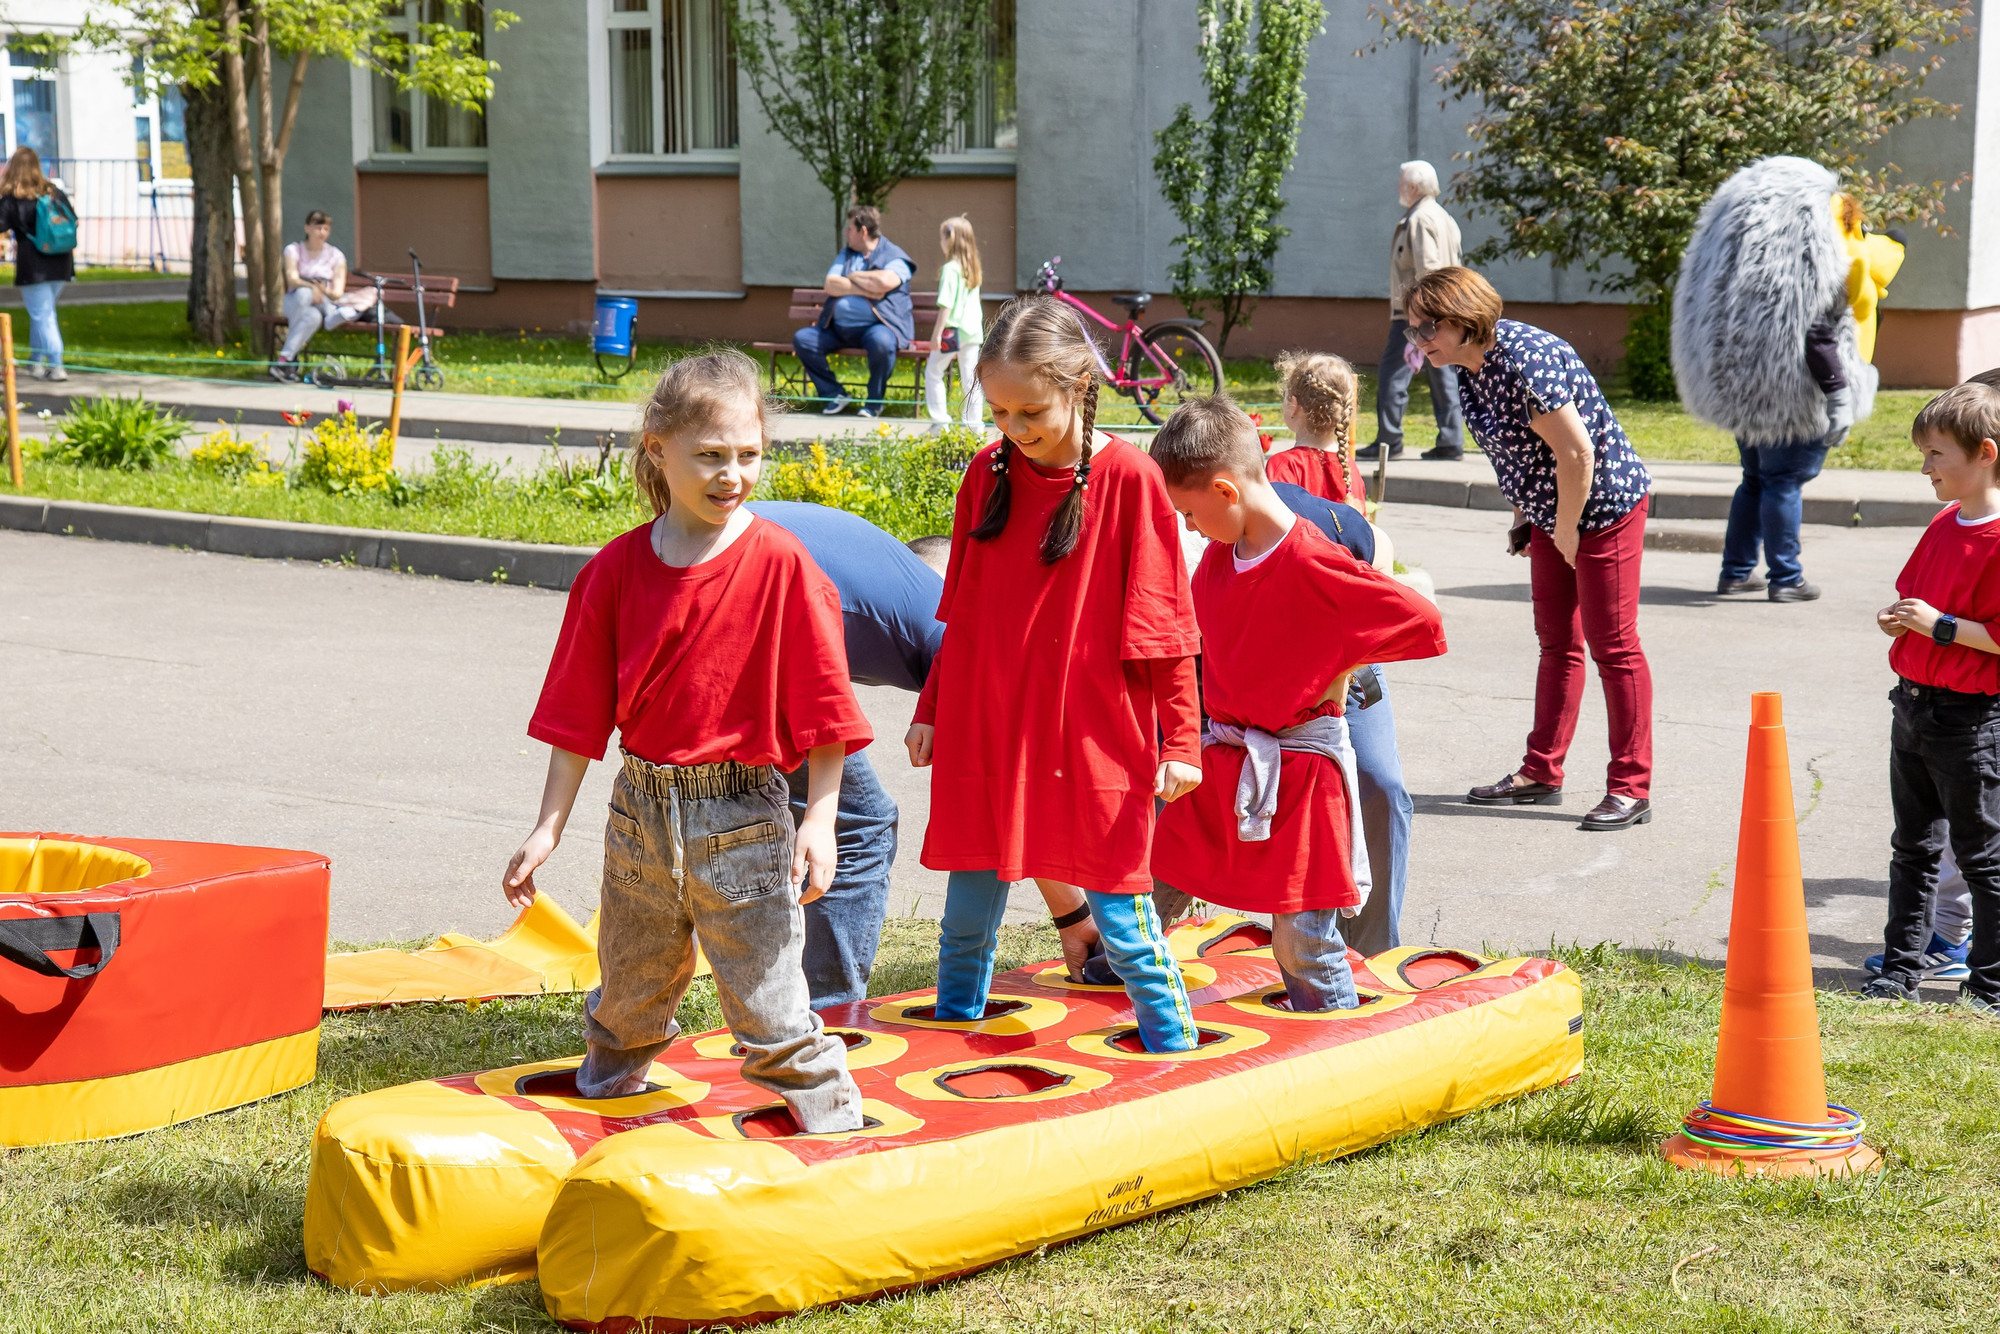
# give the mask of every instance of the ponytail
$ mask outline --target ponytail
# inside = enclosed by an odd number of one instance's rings
[[[1030,367],[1062,392],[1080,396],[1081,458],[1075,467],[1073,486],[1052,515],[1040,547],[1040,561],[1051,565],[1075,552],[1086,519],[1085,496],[1092,464],[1095,414],[1098,406],[1097,355],[1089,336],[1075,314],[1049,294],[1033,293],[1008,301],[981,351],[978,374],[1001,362]],[[1004,435],[990,465],[996,475],[978,526],[970,534],[977,541],[992,541],[1004,531],[1011,508],[1010,465],[1015,446]]]

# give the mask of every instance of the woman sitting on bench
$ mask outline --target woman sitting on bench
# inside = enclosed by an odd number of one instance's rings
[[[328,214],[314,209],[304,218],[304,242],[289,243],[282,252],[286,292],[282,309],[288,326],[285,341],[270,369],[271,377],[284,383],[298,380],[297,359],[309,340],[323,328],[330,331],[360,319],[375,300],[373,287],[346,289],[347,265],[343,253],[329,242],[331,223]]]

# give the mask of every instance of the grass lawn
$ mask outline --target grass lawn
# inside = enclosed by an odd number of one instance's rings
[[[115,267],[84,267],[76,270],[75,277],[71,281],[84,283],[130,281],[156,281],[186,276],[141,269],[131,269]],[[14,266],[10,263],[0,262],[0,285],[12,285],[14,280]]]
[[[1653,1144],[1706,1091],[1723,979],[1708,967],[1652,962],[1603,945],[1564,956],[1585,975],[1587,1067],[1578,1082],[1335,1162],[1301,1165],[1270,1183],[1144,1220],[916,1294],[810,1315],[787,1327],[805,1334],[875,1331],[1381,1331],[1562,1329],[1745,1334],[1990,1331],[2000,1299],[2000,1024],[1942,1007],[1873,1007],[1830,993],[1819,998],[1830,1096],[1863,1112],[1890,1168],[1879,1179],[1761,1184],[1679,1174],[1657,1160]],[[412,1079],[575,1053],[578,1002],[572,997],[328,1016],[317,1084],[262,1104],[124,1141],[0,1154],[0,1324],[11,1331],[502,1331],[551,1329],[534,1284],[370,1300],[328,1290],[305,1272],[300,1233],[309,1139],[319,1115],[336,1098]],[[885,932],[874,993],[914,990],[934,981],[935,923],[899,920]],[[1002,939],[1003,968],[1056,953],[1049,928],[1007,927]],[[712,987],[698,982],[679,1018],[690,1033],[718,1024]]]

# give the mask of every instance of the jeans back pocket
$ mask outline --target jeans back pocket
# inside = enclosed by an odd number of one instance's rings
[[[714,890],[728,900],[741,900],[761,896],[777,888],[786,871],[784,856],[787,850],[780,826],[773,820],[763,820],[734,829],[709,835],[705,840],[708,879]]]
[[[642,827],[638,821],[620,811],[614,806],[609,811],[606,831],[604,877],[607,883],[628,887],[637,883],[641,876],[644,856],[644,837]]]

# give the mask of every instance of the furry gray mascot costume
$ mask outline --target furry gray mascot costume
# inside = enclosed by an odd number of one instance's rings
[[[1702,211],[1683,258],[1673,304],[1672,359],[1681,400],[1691,414],[1733,433],[1743,451],[1745,479],[1732,510],[1720,592],[1746,592],[1765,586],[1752,577],[1761,527],[1774,601],[1800,600],[1817,595],[1797,568],[1797,488],[1817,472],[1825,451],[1842,443],[1851,425],[1871,413],[1877,384],[1876,370],[1861,358],[1845,285],[1850,264],[1831,209],[1838,182],[1833,172],[1804,158],[1771,156],[1742,168],[1723,184]]]

